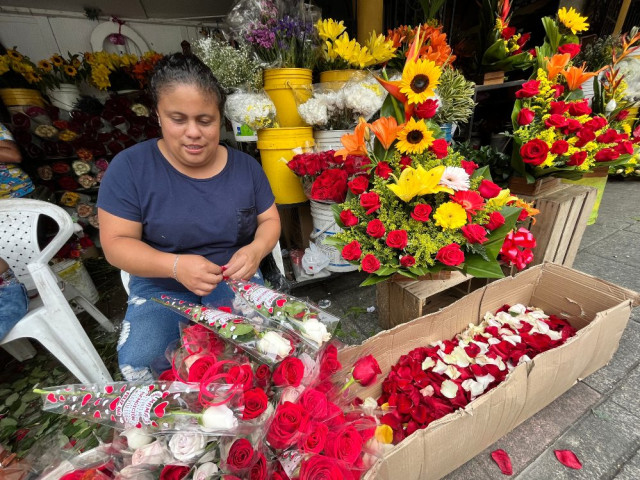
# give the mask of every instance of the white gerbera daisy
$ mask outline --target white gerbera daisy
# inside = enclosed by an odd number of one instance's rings
[[[447,187],[451,188],[456,191],[464,191],[469,190],[470,184],[470,176],[466,173],[464,169],[460,167],[455,167],[447,166],[440,180],[439,184]]]

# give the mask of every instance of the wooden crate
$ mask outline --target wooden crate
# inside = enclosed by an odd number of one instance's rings
[[[434,312],[460,298],[470,291],[472,277],[459,272],[453,272],[448,279],[438,280],[421,280],[397,282],[392,280],[387,280],[376,285],[376,297],[379,323],[382,328],[391,328],[429,313]]]
[[[596,188],[560,183],[556,189],[533,196],[519,195],[519,197],[528,202],[532,202],[534,207],[540,210],[539,214],[535,216],[536,220],[535,224],[529,226],[529,229],[536,238],[537,246],[533,251],[534,255],[534,260],[531,265],[536,265],[548,261],[571,267],[574,261],[592,209],[596,199]]]

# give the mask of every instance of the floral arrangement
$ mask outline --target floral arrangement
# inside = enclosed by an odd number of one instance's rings
[[[4,88],[39,88],[43,86],[43,73],[30,59],[19,52],[15,49],[8,49],[6,55],[0,55],[0,85]]]
[[[556,18],[546,17],[542,17],[542,22],[545,32],[545,39],[543,45],[535,48],[536,69],[544,68],[546,60],[556,54],[569,54],[571,59],[579,53],[581,48],[576,34],[586,31],[590,25],[586,22],[587,18],[582,16],[571,6],[568,10],[564,7],[557,12]]]
[[[276,119],[276,110],[275,106],[271,100],[264,92],[260,93],[252,93],[244,91],[238,91],[228,96],[225,108],[225,115],[231,120],[240,124],[245,124],[255,131],[265,128],[274,128],[278,127]]]
[[[424,347],[417,348],[402,356],[397,364],[393,366],[382,384],[382,395],[376,400],[383,410],[388,406],[396,408],[382,417],[381,422],[393,429],[393,443],[397,444],[417,430],[425,428],[434,421],[460,409],[500,384],[518,365],[531,362],[539,354],[563,344],[575,334],[576,330],[569,322],[554,315],[547,315],[540,309],[517,304],[512,306],[505,305],[494,314],[489,311],[478,325],[471,324],[467,329],[450,340],[439,341]]]
[[[386,91],[369,73],[354,77],[339,89],[321,84],[314,85],[314,92],[311,98],[298,106],[298,111],[303,120],[309,125],[321,130],[344,130],[354,128],[359,118],[363,117],[367,120],[380,110],[387,95]]]
[[[495,17],[494,25],[489,35],[487,48],[482,57],[482,64],[485,70],[490,71],[501,70],[506,72],[517,69],[524,70],[532,66],[533,58],[531,53],[524,50],[526,44],[530,37],[530,33],[516,33],[516,28],[509,25],[511,17],[511,7],[510,0],[484,0],[483,5],[484,17]]]
[[[344,157],[338,154],[333,150],[322,152],[297,154],[286,164],[302,180],[304,191],[309,199],[316,201],[331,203],[342,203],[346,198],[349,183],[367,172],[370,165],[369,159],[361,154],[348,155]]]
[[[242,43],[236,48],[227,42],[211,37],[205,37],[195,42],[193,46],[195,54],[209,67],[220,83],[223,89],[228,92],[241,88],[253,92],[260,90],[262,86],[262,69],[256,61],[248,44]]]
[[[426,23],[417,27],[405,26],[401,26],[389,31],[386,37],[388,41],[393,42],[393,46],[396,50],[395,55],[387,64],[387,68],[402,71],[409,53],[409,47],[414,42],[416,34],[419,32],[420,37],[418,41],[421,46],[419,52],[419,57],[423,59],[431,61],[440,67],[446,64],[452,64],[456,58],[447,42],[447,38],[446,34],[442,32],[443,27],[440,25],[434,25]]]
[[[138,62],[138,57],[133,54],[124,54],[110,53],[103,51],[97,52],[86,52],[84,55],[84,60],[88,66],[89,74],[88,78],[92,85],[101,90],[112,89],[112,90],[135,89],[139,88],[139,80],[133,75],[133,70]]]
[[[139,88],[146,88],[151,75],[155,66],[164,56],[154,51],[148,51],[142,55],[132,69],[132,75],[139,83]]]
[[[515,147],[512,164],[517,173],[531,181],[536,177],[551,175],[577,179],[597,166],[610,166],[626,162],[634,155],[636,149],[627,134],[617,130],[614,125],[602,115],[595,115],[587,100],[583,98],[581,85],[597,74],[584,72],[583,67],[570,66],[570,53],[553,55],[548,61],[545,69],[538,69],[535,79],[524,83],[518,92],[513,114]]]
[[[318,35],[323,42],[322,51],[323,55],[319,67],[321,71],[331,70],[372,68],[385,63],[394,57],[396,49],[391,40],[386,39],[383,34],[376,35],[374,30],[365,45],[361,45],[354,39],[350,39],[342,21],[337,22],[331,18],[317,21],[316,26]]]
[[[58,87],[64,83],[68,84],[79,85],[86,77],[85,65],[79,54],[69,55],[65,58],[59,54],[54,54],[48,59],[43,59],[38,62],[38,67],[43,73],[43,77],[48,84]]]

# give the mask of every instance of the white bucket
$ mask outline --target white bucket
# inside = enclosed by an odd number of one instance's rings
[[[48,91],[48,95],[53,105],[63,110],[69,111],[73,109],[73,105],[80,99],[80,91],[76,85],[63,83],[59,87]]]
[[[352,134],[353,130],[314,130],[313,135],[317,151],[319,152],[331,150],[339,150],[343,148],[341,141],[341,137],[346,134]]]
[[[342,229],[336,224],[330,204],[320,203],[322,202],[311,201],[311,213],[313,221],[313,231],[311,234],[311,238],[319,249],[329,257],[330,262],[326,269],[332,272],[348,272],[358,270],[357,266],[351,264],[342,257],[340,251],[333,246],[324,244],[324,239],[342,231]]]
[[[232,121],[232,126],[234,137],[237,142],[257,142],[258,138],[256,132],[251,129],[248,125]]]
[[[55,264],[50,268],[61,278],[72,285],[88,300],[94,304],[99,300],[99,294],[88,272],[82,262],[76,260],[68,259]]]

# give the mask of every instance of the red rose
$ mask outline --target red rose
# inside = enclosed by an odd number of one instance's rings
[[[366,387],[375,382],[377,375],[382,373],[377,361],[373,355],[368,355],[361,358],[356,361],[352,372],[353,378],[361,385]]]
[[[441,248],[436,255],[436,260],[446,265],[451,266],[455,266],[459,265],[464,262],[465,258],[463,252],[458,244],[453,243]]]
[[[351,192],[355,195],[359,195],[366,191],[368,187],[369,183],[368,177],[360,175],[348,182],[348,187]]]
[[[345,462],[348,464],[353,464],[361,454],[363,446],[363,441],[361,436],[353,425],[348,425],[341,429],[336,433],[330,432],[326,440],[325,451],[329,456]]]
[[[393,230],[388,233],[386,241],[387,245],[392,248],[401,249],[405,248],[408,242],[408,235],[406,230]]]
[[[555,84],[551,86],[555,91],[554,98],[558,98],[559,97],[563,94],[564,90],[564,86],[559,84]]]
[[[494,183],[488,180],[483,179],[478,187],[478,191],[482,197],[488,199],[496,197],[501,191],[501,187]]]
[[[407,268],[411,267],[415,265],[416,261],[414,257],[410,255],[405,255],[400,258],[400,262],[401,266]]]
[[[347,193],[347,180],[348,176],[345,170],[339,169],[328,169],[321,173],[312,184],[311,193],[311,198],[315,200],[325,200],[339,203],[344,201]]]
[[[481,244],[487,242],[487,234],[486,230],[482,226],[475,224],[467,224],[461,228],[463,234],[470,244]]]
[[[633,143],[628,141],[624,141],[620,143],[615,147],[616,151],[621,154],[626,154],[630,155],[634,153],[634,150]]]
[[[344,226],[349,227],[354,226],[358,224],[358,219],[353,213],[351,210],[343,210],[340,214],[340,219]]]
[[[558,53],[563,54],[569,53],[570,54],[570,58],[572,59],[580,52],[581,48],[579,44],[573,43],[567,43],[569,44],[560,45],[558,48]]]
[[[175,381],[176,377],[172,369],[170,369],[161,373],[158,378],[159,381]]]
[[[368,273],[373,273],[377,271],[380,267],[380,261],[372,254],[367,254],[362,260],[362,270]]]
[[[252,365],[244,364],[242,365],[236,365],[230,368],[226,375],[226,382],[230,384],[234,384],[242,386],[245,391],[251,388],[253,383],[253,372],[251,366]]]
[[[328,400],[326,394],[314,388],[307,388],[302,394],[298,400],[298,402],[305,410],[310,418],[315,420],[322,421],[327,417],[328,411]]]
[[[595,116],[585,123],[585,127],[589,128],[595,131],[602,129],[608,123],[606,119],[600,116]]]
[[[244,404],[243,419],[248,420],[259,417],[266,409],[268,404],[268,399],[266,393],[260,388],[254,388],[245,392],[244,393]]]
[[[566,134],[569,133],[574,133],[579,131],[584,128],[583,127],[581,123],[574,119],[571,118],[567,119],[567,124],[562,130],[562,132]],[[592,127],[588,127],[589,129]]]
[[[191,469],[191,467],[182,465],[168,465],[163,468],[160,474],[160,480],[180,480],[186,477],[188,473]]]
[[[374,192],[369,192],[367,193],[362,193],[360,196],[360,205],[366,210],[366,214],[368,215],[378,210],[381,206],[379,195]]]
[[[340,466],[336,460],[322,455],[314,455],[302,461],[300,472],[299,480],[343,480],[349,478],[350,474],[340,467]]]
[[[521,90],[516,92],[516,98],[529,98],[534,96],[539,93],[539,89],[540,81],[536,80],[531,80],[522,84]]]
[[[536,166],[542,164],[546,160],[549,150],[549,148],[545,141],[535,138],[522,145],[520,149],[520,153],[524,162],[529,164],[536,165]]]
[[[250,441],[244,438],[240,438],[235,441],[230,448],[226,461],[226,463],[230,471],[234,473],[238,473],[249,468],[254,461],[255,451]]]
[[[480,166],[473,161],[461,160],[461,165],[462,167],[469,176],[473,175],[474,171]]]
[[[403,155],[400,160],[399,163],[401,167],[401,170],[403,170],[408,167],[412,165],[412,158],[408,156],[404,155]]]
[[[592,110],[589,106],[587,100],[580,100],[582,101],[577,101],[569,103],[569,114],[573,116],[578,116],[587,115],[591,114]]]
[[[523,108],[518,112],[517,119],[517,124],[523,126],[528,125],[533,121],[535,117],[535,113],[531,110],[527,108]]]
[[[583,151],[578,151],[571,155],[568,162],[566,162],[567,167],[568,166],[578,166],[580,165],[586,160],[587,156],[587,152]]]
[[[304,375],[304,365],[302,361],[295,357],[287,357],[276,367],[272,377],[274,385],[279,386],[290,386],[297,387],[299,386]]]
[[[613,129],[609,128],[604,133],[597,136],[596,140],[600,143],[613,143],[619,141],[619,135],[617,131]]]
[[[604,148],[595,154],[594,158],[596,162],[604,162],[616,160],[620,156],[619,152],[612,148]]]
[[[383,237],[386,231],[383,223],[379,219],[375,219],[368,222],[366,230],[367,234],[374,238],[379,238]]]
[[[557,114],[551,114],[545,121],[545,126],[548,128],[554,127],[555,128],[561,128],[567,125],[567,120],[564,116]]]
[[[550,103],[550,114],[554,114],[561,115],[567,112],[569,108],[569,105],[565,104],[567,103],[563,101],[553,101],[551,102]]]
[[[551,150],[550,148],[551,153],[558,155],[562,155],[568,151],[569,145],[567,141],[560,139],[555,141],[552,145]]]
[[[414,113],[418,118],[423,119],[427,119],[432,118],[435,114],[437,110],[438,106],[438,101],[433,99],[428,99],[423,102],[417,105],[415,109],[414,108]]]
[[[629,115],[629,111],[625,109],[623,110],[622,110],[615,116],[615,120],[617,121],[621,121],[625,120],[628,116]]]
[[[376,167],[375,170],[375,174],[380,177],[384,179],[388,178],[392,172],[391,168],[387,162],[379,162]]]
[[[293,444],[299,432],[304,430],[308,419],[305,411],[302,406],[286,401],[277,407],[270,426],[266,436],[267,441],[274,449],[283,449],[287,448]]]
[[[329,344],[325,349],[321,359],[320,366],[320,379],[325,380],[336,372],[341,369],[341,365],[337,357],[337,348],[334,344]]]
[[[578,140],[575,144],[576,147],[581,148],[585,146],[588,143],[594,140],[596,136],[593,130],[587,128],[583,128],[575,134]]]
[[[203,356],[194,361],[192,365],[188,368],[188,382],[198,383],[202,379],[206,372],[210,370],[217,362],[217,359],[213,356]]]
[[[325,424],[320,422],[309,422],[309,423],[303,437],[298,442],[298,446],[302,451],[310,453],[320,453],[324,448],[329,431],[329,427]]]
[[[355,240],[348,244],[343,247],[341,254],[344,259],[350,261],[358,260],[362,254],[361,245]]]
[[[344,161],[343,165],[345,170],[349,176],[351,176],[357,173],[361,173],[366,171],[371,162],[369,158],[365,156],[357,155],[348,155]]]
[[[261,387],[265,387],[269,382],[271,374],[270,368],[266,365],[262,363],[255,371],[255,379],[257,384]]]
[[[258,453],[258,459],[251,468],[249,475],[249,480],[267,480],[267,464],[265,456],[261,453]]]
[[[432,206],[425,204],[417,204],[414,208],[410,215],[414,220],[422,222],[426,222],[430,220],[429,216],[432,211]]]
[[[487,224],[484,226],[486,226],[488,230],[493,231],[505,224],[505,219],[503,215],[499,212],[492,212],[489,216],[489,220]]]
[[[432,143],[428,150],[432,151],[439,160],[447,156],[448,150],[448,142],[444,139],[435,139]]]

